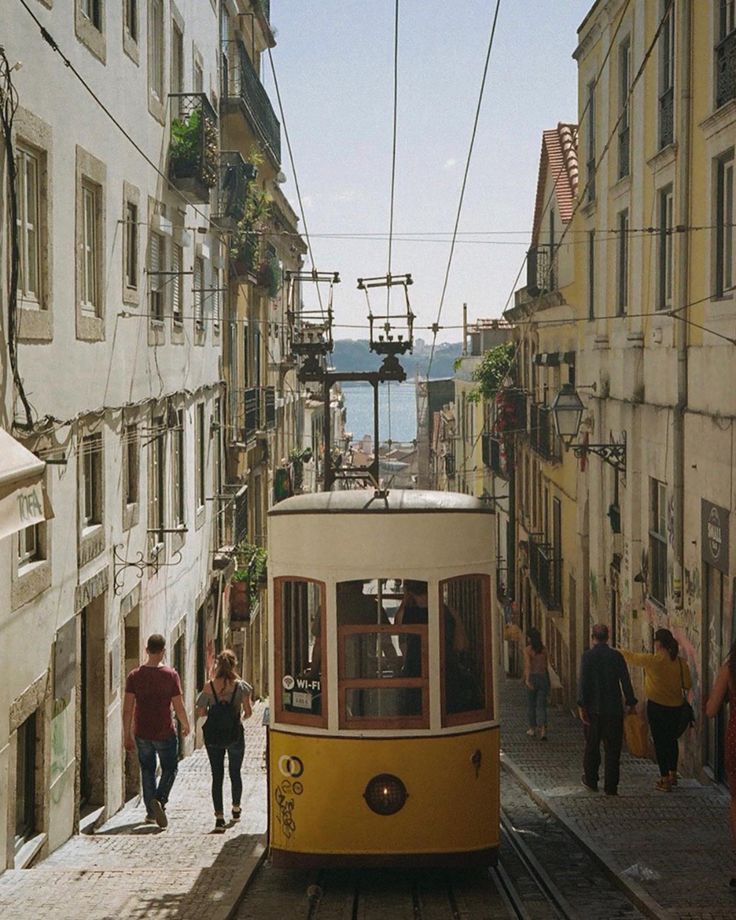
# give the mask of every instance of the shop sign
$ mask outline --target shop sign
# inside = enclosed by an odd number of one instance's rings
[[[729,511],[703,499],[701,503],[701,531],[702,557],[705,562],[725,574],[729,573]]]

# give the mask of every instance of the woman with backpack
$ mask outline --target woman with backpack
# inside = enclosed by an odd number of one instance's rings
[[[248,718],[252,714],[251,697],[252,687],[238,675],[236,669],[238,662],[233,651],[226,649],[217,656],[212,679],[207,683],[196,700],[197,716],[208,716],[203,728],[204,740],[212,771],[212,796],[215,814],[215,833],[223,833],[226,827],[223,804],[224,760],[227,752],[232,794],[232,819],[237,822],[241,816],[242,777],[241,768],[244,757],[244,733],[241,718]]]

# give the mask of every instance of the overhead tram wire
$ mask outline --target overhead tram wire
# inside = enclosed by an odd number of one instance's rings
[[[95,102],[145,161],[166,183],[168,188],[174,192],[184,203],[192,208],[194,212],[218,231],[218,235],[223,239],[229,235],[229,231],[217,224],[207,215],[197,207],[195,203],[171,183],[170,179],[146,153],[100,98],[70,60],[62,51],[57,42],[41,22],[25,0],[19,0],[38,27],[43,38],[53,51],[57,53],[65,65],[82,85]]]
[[[290,136],[283,107],[280,89],[275,67],[271,48],[269,46],[268,54],[280,116],[286,142],[290,165],[294,181],[305,238],[312,268],[316,273],[316,266],[302,197],[294,159]],[[325,312],[319,283],[315,283],[320,311],[324,319]]]
[[[501,0],[496,0],[496,3],[480,89],[469,147],[467,156],[449,254],[433,335],[426,376],[428,381],[430,375],[436,344],[437,333],[445,300],[453,258],[469,171],[479,120],[491,55],[494,43],[497,22]]]

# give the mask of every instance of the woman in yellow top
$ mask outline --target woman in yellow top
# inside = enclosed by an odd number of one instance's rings
[[[647,715],[654,743],[656,756],[660,772],[660,778],[656,785],[657,790],[669,792],[677,782],[677,768],[679,752],[678,741],[678,725],[680,708],[683,701],[683,689],[691,689],[691,677],[688,663],[678,656],[679,644],[668,629],[661,628],[656,631],[654,637],[654,654],[620,650],[628,664],[642,666],[645,672],[645,692],[647,699]]]

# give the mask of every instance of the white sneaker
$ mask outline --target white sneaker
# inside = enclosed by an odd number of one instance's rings
[[[526,732],[527,737],[528,736],[533,737],[536,735],[536,729],[534,728],[529,728]]]

